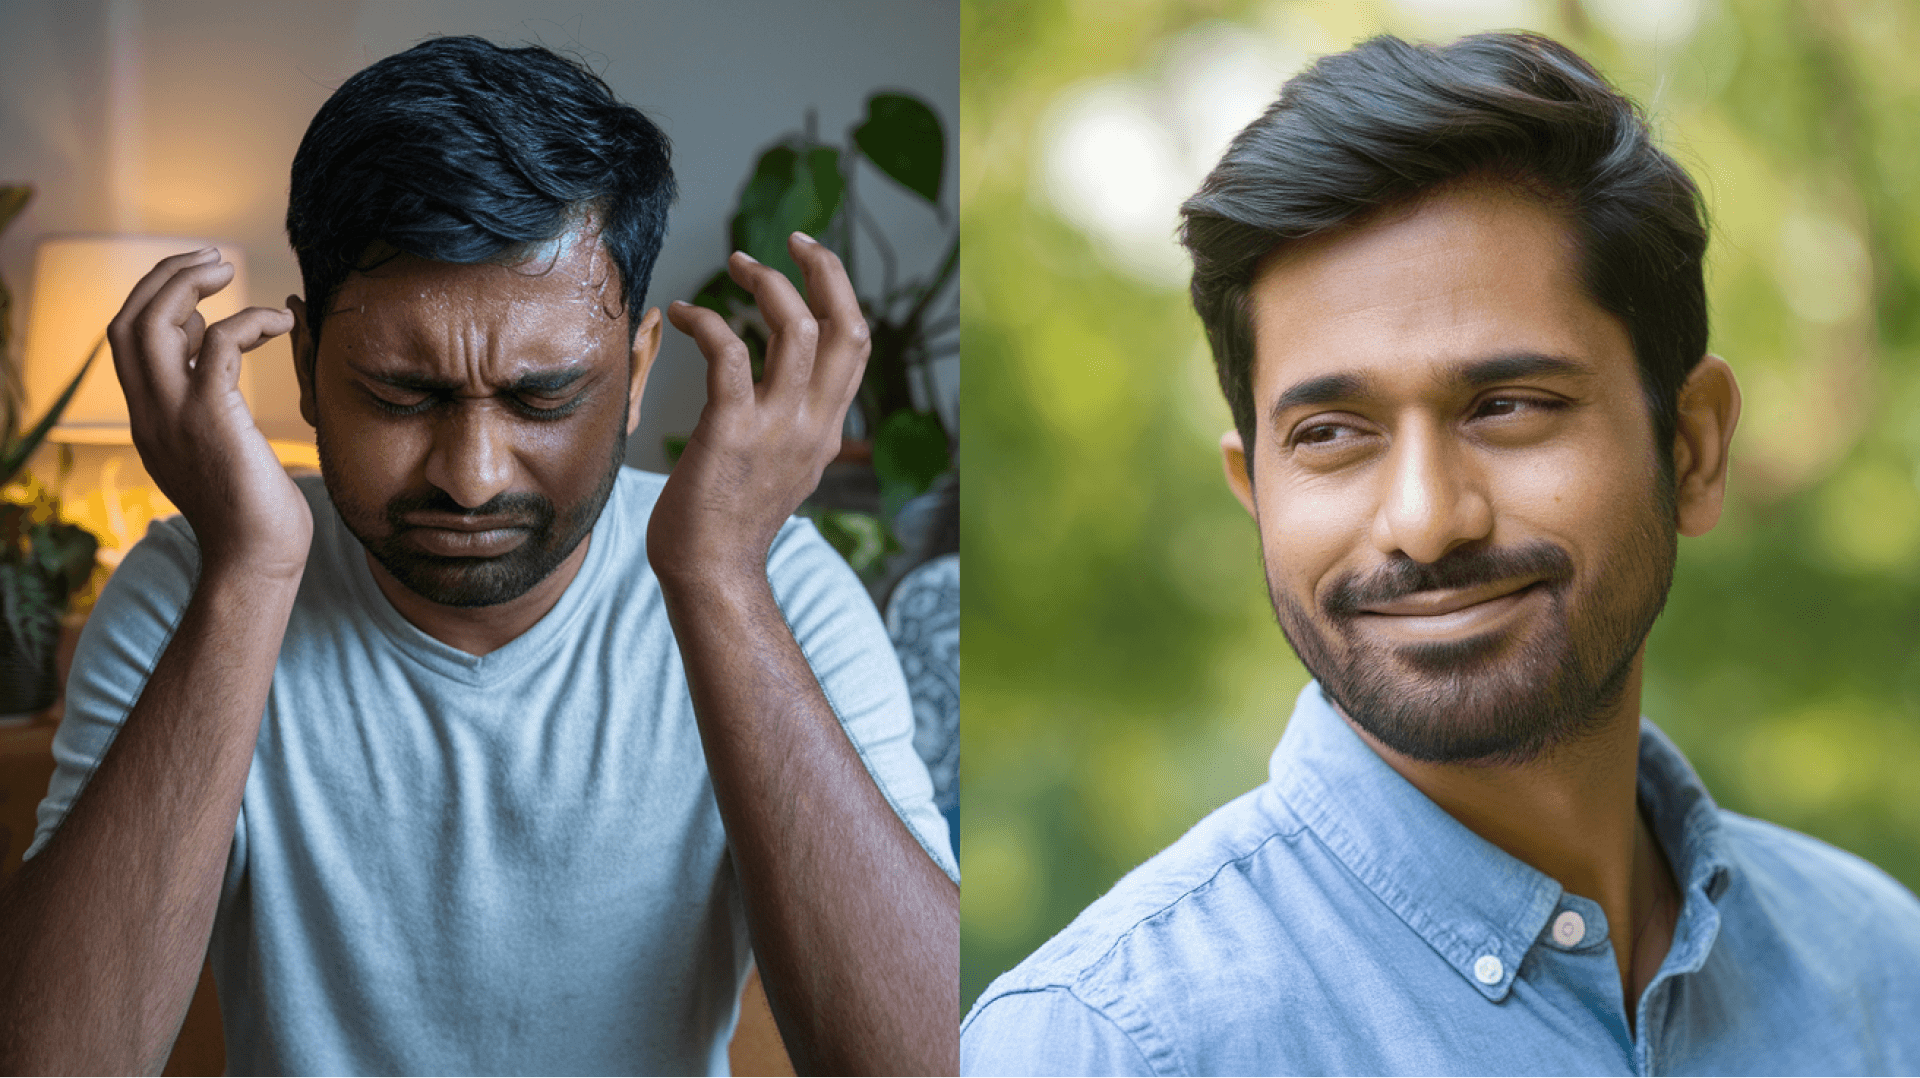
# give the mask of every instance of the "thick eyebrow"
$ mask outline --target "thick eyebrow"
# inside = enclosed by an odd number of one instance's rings
[[[1319,376],[1296,384],[1280,394],[1269,413],[1276,425],[1283,414],[1292,409],[1304,406],[1318,406],[1365,396],[1372,384],[1372,380],[1359,374],[1341,373]]]
[[[1478,388],[1508,380],[1544,377],[1560,377],[1589,378],[1595,373],[1589,365],[1570,357],[1537,353],[1512,353],[1464,362],[1453,366],[1448,373],[1449,380],[1465,388]]]
[[[505,388],[507,392],[522,393],[554,394],[574,384],[592,371],[591,365],[582,363],[560,368],[532,371],[521,374]],[[353,370],[369,379],[404,390],[431,393],[448,393],[460,389],[465,383],[456,380],[401,371],[375,371],[350,364]]]
[[[1569,357],[1536,353],[1510,353],[1461,362],[1448,368],[1443,377],[1446,382],[1462,388],[1475,389],[1509,380],[1551,376],[1587,378],[1595,373],[1589,365]],[[1368,396],[1373,387],[1373,379],[1358,373],[1336,373],[1308,379],[1291,387],[1279,396],[1269,413],[1276,426],[1283,414],[1296,407],[1324,405]]]

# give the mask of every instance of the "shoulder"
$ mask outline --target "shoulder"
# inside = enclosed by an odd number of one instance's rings
[[[1888,958],[1909,969],[1920,970],[1920,899],[1890,875],[1864,859],[1800,832],[1725,810],[1718,811],[1727,853],[1739,870],[1739,881],[1777,920],[1791,924],[1797,933],[1815,935],[1820,946],[1839,953],[1856,952],[1860,958],[1875,963]]]
[[[1037,1037],[1069,998],[1100,1020],[1081,1023],[1087,1031],[1124,1031],[1129,1042],[1159,1070],[1185,1068],[1177,1061],[1196,1049],[1194,1029],[1205,1027],[1209,1013],[1232,1020],[1216,1003],[1245,1015],[1248,1002],[1212,998],[1245,990],[1227,971],[1266,969],[1308,960],[1302,942],[1294,938],[1291,925],[1314,922],[1313,911],[1293,906],[1321,901],[1302,863],[1301,843],[1311,841],[1302,825],[1269,786],[1261,786],[1213,812],[1172,845],[1131,872],[1052,939],[986,989],[963,1025],[963,1038],[999,1040],[1009,1027],[1031,1027]]]

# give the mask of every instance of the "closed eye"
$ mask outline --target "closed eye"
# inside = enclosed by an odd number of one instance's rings
[[[510,396],[518,410],[529,416],[538,419],[557,419],[572,413],[579,408],[586,398],[586,393],[576,395],[569,399],[558,399],[528,394],[515,394]]]
[[[416,401],[409,403],[396,402],[369,390],[368,397],[381,411],[393,416],[408,416],[420,414],[432,406],[436,401],[435,395],[429,394],[423,395]]]

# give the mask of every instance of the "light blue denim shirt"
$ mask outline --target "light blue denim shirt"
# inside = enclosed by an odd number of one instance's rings
[[[1879,869],[1811,838],[1717,808],[1677,748],[1643,719],[1638,796],[1685,894],[1669,954],[1639,1001],[1632,1034],[1603,911],[1469,831],[1386,765],[1309,685],[1272,759],[1269,782],[1214,812],[1176,843],[1127,876],[1057,936],[986,990],[962,1025],[962,1074],[1419,1074],[1920,1073],[1920,901]]]

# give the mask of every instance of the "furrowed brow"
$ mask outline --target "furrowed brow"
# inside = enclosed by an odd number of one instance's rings
[[[465,386],[464,382],[438,376],[401,371],[372,370],[354,366],[355,371],[368,379],[401,389],[415,392],[444,393],[456,392]],[[583,364],[565,368],[526,372],[517,377],[506,387],[508,392],[549,394],[556,393],[574,384],[591,371],[591,366]]]
[[[365,378],[400,389],[417,392],[442,393],[451,392],[460,388],[461,383],[453,380],[431,375],[418,374],[402,371],[371,370],[350,364],[351,369]]]

